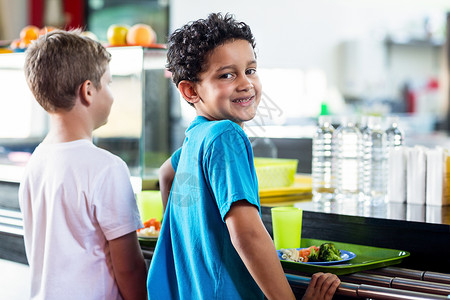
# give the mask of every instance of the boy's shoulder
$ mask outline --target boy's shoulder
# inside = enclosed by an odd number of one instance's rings
[[[243,149],[251,147],[247,136],[243,129],[237,124],[230,120],[219,120],[217,121],[207,121],[200,124],[198,131],[194,130],[191,134],[197,142],[201,142],[208,150],[213,144],[220,147],[227,145],[227,147]]]
[[[73,157],[73,160],[76,160],[80,158],[84,158],[83,161],[96,162],[99,164],[109,165],[110,164],[124,163],[122,159],[118,156],[104,149],[97,146],[90,141],[86,140],[78,140],[70,142],[51,144],[47,144],[41,143],[36,149],[31,158],[39,157],[40,158],[52,156],[56,157],[60,157],[61,159],[65,159],[65,157]]]
[[[204,136],[207,138],[214,139],[221,135],[229,133],[236,133],[236,132],[243,136],[247,136],[246,135],[242,128],[238,125],[230,120],[219,120],[217,121],[206,121],[200,122],[200,126],[199,129],[204,132]]]
[[[101,165],[110,166],[112,167],[120,165],[126,168],[126,164],[124,160],[122,158],[115,154],[92,143],[90,149],[87,150],[91,153],[91,161],[94,162],[98,162],[100,166]]]

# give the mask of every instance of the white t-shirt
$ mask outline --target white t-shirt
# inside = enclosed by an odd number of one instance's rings
[[[121,299],[115,280],[107,241],[117,238],[143,227],[139,214],[131,185],[129,172],[125,163],[117,156],[97,147],[87,140],[79,140],[71,142],[56,144],[40,144],[35,150],[27,166],[19,191],[19,200],[24,222],[24,235],[26,252],[31,272],[31,299]]]

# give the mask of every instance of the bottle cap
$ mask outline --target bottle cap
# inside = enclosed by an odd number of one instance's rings
[[[318,120],[318,124],[320,125],[324,125],[326,124],[331,125],[332,123],[332,117],[329,115],[322,115],[320,116],[319,116]]]
[[[351,125],[349,124],[354,125],[356,124],[357,117],[353,115],[345,115],[341,117],[341,125]]]
[[[368,116],[366,115],[360,115],[359,118],[359,127],[362,128],[366,127],[368,122]]]
[[[377,116],[369,116],[367,122],[368,127],[372,129],[376,128],[380,128],[381,126],[381,117]]]
[[[390,127],[395,124],[395,126],[397,126],[399,121],[399,117],[395,115],[391,115],[391,116],[386,117],[386,123],[388,127]]]

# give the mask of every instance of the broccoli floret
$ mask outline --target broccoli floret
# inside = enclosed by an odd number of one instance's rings
[[[321,245],[318,253],[318,257],[319,261],[337,261],[342,260],[341,256],[341,252],[337,249],[336,249],[334,244],[332,243],[325,243]]]
[[[319,259],[318,255],[319,251],[317,251],[313,248],[311,248],[311,251],[309,256],[308,257],[308,261],[311,262],[318,262],[319,260]]]

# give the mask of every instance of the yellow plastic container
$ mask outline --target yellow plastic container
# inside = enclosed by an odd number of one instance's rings
[[[154,218],[161,222],[162,216],[162,211],[163,209],[161,195],[160,191],[154,191],[146,190],[140,192],[137,196],[137,202],[142,221],[144,222],[152,218]]]
[[[298,159],[289,159],[267,158],[263,158],[255,157],[254,159],[255,169],[257,174],[259,189],[263,189],[283,187],[287,187],[293,185],[298,163]]]

